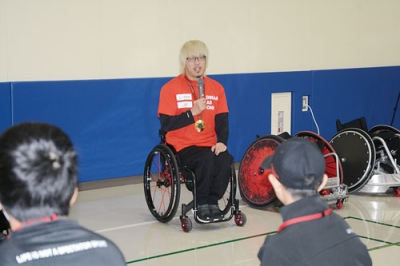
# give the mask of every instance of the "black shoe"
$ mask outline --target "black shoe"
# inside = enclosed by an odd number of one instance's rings
[[[214,218],[214,221],[219,220],[225,219],[224,218],[224,216],[220,209],[218,205],[209,205],[210,211]]]
[[[209,209],[209,205],[207,204],[203,205],[199,205],[197,208],[197,219],[202,222],[205,223],[213,222],[214,218],[212,214]]]

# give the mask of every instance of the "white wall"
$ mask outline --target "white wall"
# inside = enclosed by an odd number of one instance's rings
[[[270,72],[300,70],[347,68],[400,65],[400,0],[394,0],[196,0],[0,0],[0,81],[61,80],[175,76],[179,69],[177,59],[180,46],[188,39],[202,39],[210,48],[209,74],[225,73]]]

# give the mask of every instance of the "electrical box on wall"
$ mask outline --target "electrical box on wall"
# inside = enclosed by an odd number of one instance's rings
[[[308,96],[303,96],[302,99],[302,111],[304,112],[308,110]]]
[[[284,132],[291,134],[291,116],[292,92],[285,92],[283,93],[272,93],[271,96],[271,134],[278,135]]]

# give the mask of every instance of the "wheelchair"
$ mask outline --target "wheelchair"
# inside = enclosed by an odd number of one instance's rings
[[[150,152],[147,157],[144,169],[144,176],[143,178],[145,199],[149,210],[154,217],[159,221],[163,223],[167,223],[173,219],[178,209],[181,193],[181,184],[185,184],[186,188],[193,194],[193,200],[187,204],[182,204],[180,217],[181,227],[184,232],[191,232],[193,224],[191,220],[186,213],[193,209],[193,215],[196,222],[200,224],[204,223],[197,218],[196,199],[196,178],[194,172],[188,167],[182,164],[176,152],[173,147],[165,142],[165,135],[160,131],[161,143],[155,146]],[[224,195],[218,202],[221,212],[225,218],[210,223],[230,221],[234,217],[234,221],[237,226],[244,226],[247,221],[246,215],[239,210],[239,200],[236,199],[236,172],[232,163],[228,186]]]
[[[400,196],[400,168],[399,164],[400,158],[400,131],[392,126],[384,125],[379,125],[372,127],[369,131],[366,125],[365,118],[359,118],[344,124],[337,120],[336,122],[338,131],[333,137],[330,142],[339,155],[343,168],[343,181],[348,187],[350,193],[361,193],[384,194],[390,192],[396,197]]]
[[[243,157],[239,167],[239,189],[242,197],[251,207],[260,208],[268,206],[276,200],[276,196],[272,186],[267,178],[271,170],[266,170],[261,167],[262,161],[267,157],[273,154],[279,145],[292,136],[283,133],[279,135],[267,135],[257,138],[248,148]],[[325,158],[326,166],[326,173],[328,177],[327,185],[320,191],[320,196],[330,204],[336,204],[337,209],[342,208],[344,202],[348,200],[349,195],[347,186],[342,181],[343,172],[340,161],[336,153],[332,147],[327,141],[317,134],[309,131],[302,131],[293,136],[300,138],[304,138],[316,143],[320,149]]]

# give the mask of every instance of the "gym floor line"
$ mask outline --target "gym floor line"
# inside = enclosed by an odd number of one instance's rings
[[[203,225],[195,223],[192,214],[188,213],[189,218],[193,220],[193,229],[188,234],[182,231],[179,217],[181,208],[169,223],[160,223],[151,214],[145,201],[142,182],[128,184],[81,190],[77,202],[71,210],[70,218],[76,220],[82,225],[99,233],[109,238],[118,245],[124,255],[128,265],[140,266],[145,265],[183,265],[182,261],[196,265],[240,265],[246,266],[259,265],[257,254],[267,235],[275,233],[282,221],[280,214],[273,210],[253,208],[240,200],[240,210],[247,215],[247,224],[242,227],[237,226],[232,220],[220,223]],[[400,253],[400,215],[398,211],[400,204],[400,198],[389,195],[366,195],[352,194],[341,209],[334,209],[335,212],[344,218],[358,235],[369,251],[374,265],[400,265],[393,258]],[[182,188],[180,203],[188,203],[192,198],[191,193]],[[240,198],[240,193],[236,193],[236,197]]]
[[[213,244],[182,250],[170,253],[161,254],[156,256],[145,258],[127,262],[127,264],[133,264],[137,262],[159,258],[161,257],[173,255],[181,253],[188,252],[199,249],[210,248],[214,246],[228,244],[234,242],[246,240],[252,238],[261,237],[265,238],[266,236],[271,235],[277,233],[277,231],[274,231],[266,233],[241,238],[235,239],[228,241]],[[394,243],[378,239],[375,239],[363,236],[358,237],[362,238],[375,241],[382,243],[385,243],[386,245],[381,246],[374,248],[368,249],[369,251],[373,251],[373,250],[385,248],[395,245],[400,245],[400,242]],[[399,226],[390,225],[390,224],[381,223],[373,221],[363,221],[365,222],[369,222],[381,225],[394,227],[399,228],[400,228]],[[354,217],[342,217],[346,220],[347,219],[352,219],[361,220],[360,218]]]

